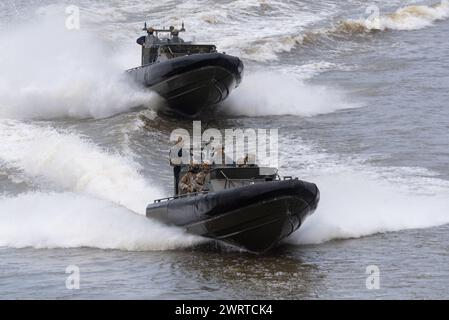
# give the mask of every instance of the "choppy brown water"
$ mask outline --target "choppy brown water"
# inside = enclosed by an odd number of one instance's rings
[[[74,2],[81,7],[82,27],[78,33],[68,33],[60,27],[66,3],[3,2],[0,19],[0,218],[0,298],[275,298],[279,299],[320,298],[443,298],[447,296],[447,225],[449,221],[449,192],[447,102],[449,81],[446,7],[434,3],[394,1],[380,5],[380,20],[365,20],[367,5],[360,1],[329,2],[219,1],[202,0],[186,4],[171,0],[152,5],[132,0],[107,3],[83,0]],[[152,94],[138,90],[118,77],[123,69],[139,64],[139,52],[134,43],[144,19],[163,25],[185,20],[190,34],[198,40],[217,43],[220,49],[243,57],[248,68],[243,84],[219,110],[201,117],[203,128],[279,128],[281,172],[318,183],[323,197],[318,210],[294,236],[268,256],[255,256],[225,248],[159,225],[141,216],[148,201],[171,193],[171,171],[167,163],[168,137],[175,128],[192,129],[191,121],[164,117],[137,105],[144,103],[151,109],[156,103]],[[67,265],[80,266],[82,289],[73,291],[65,288]],[[366,267],[374,265],[380,269],[380,290],[366,288]],[[24,37],[33,48],[35,61],[28,61],[22,47]],[[138,117],[143,113],[151,119],[145,127]],[[32,27],[23,22],[32,17],[36,23]],[[68,39],[63,45],[53,39]]]

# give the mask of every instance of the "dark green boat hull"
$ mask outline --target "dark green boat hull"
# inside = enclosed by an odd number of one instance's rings
[[[137,82],[154,91],[164,98],[166,103],[164,107],[169,111],[188,116],[195,116],[207,107],[218,104],[229,96],[232,90],[240,84],[243,74],[243,64],[239,58],[219,53],[203,53],[180,57],[164,61],[154,63],[144,66],[132,69],[127,71]]]
[[[318,204],[320,196],[319,191],[315,184],[297,180],[290,180],[286,181],[274,181],[225,190],[219,192],[204,194],[157,203],[147,206],[146,216],[167,224],[185,228],[189,233],[221,241],[255,253],[263,253],[272,248],[299,228],[308,216],[314,212]]]

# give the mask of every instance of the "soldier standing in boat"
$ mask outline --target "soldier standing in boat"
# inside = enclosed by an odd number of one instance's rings
[[[179,178],[182,164],[183,150],[184,143],[183,138],[179,136],[175,145],[171,148],[169,152],[170,164],[173,168],[175,183],[174,187],[175,189],[175,194],[178,194],[178,190]]]
[[[155,32],[154,28],[151,27],[147,29],[147,36],[143,36],[137,39],[137,43],[140,45],[144,46],[146,48],[150,48],[160,40],[155,36],[154,37],[154,32]]]
[[[175,29],[174,28],[171,32],[172,38],[171,37],[171,42],[177,44],[184,43],[184,40],[183,39],[179,37],[179,30]]]

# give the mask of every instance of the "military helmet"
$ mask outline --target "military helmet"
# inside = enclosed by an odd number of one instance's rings
[[[201,166],[203,170],[207,170],[210,169],[210,168],[212,164],[212,162],[211,161],[206,159],[207,160],[204,160]]]

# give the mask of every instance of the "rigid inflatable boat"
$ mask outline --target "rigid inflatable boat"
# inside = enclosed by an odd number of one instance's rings
[[[142,65],[126,71],[135,81],[159,94],[165,100],[164,111],[173,111],[178,114],[192,117],[198,114],[206,107],[218,104],[229,96],[232,90],[240,84],[244,69],[243,63],[239,58],[218,52],[215,45],[205,44],[194,44],[190,42],[185,42],[178,36],[179,32],[185,31],[184,25],[180,31],[173,28],[167,29],[154,29],[144,27],[149,34],[136,40],[142,47]],[[169,34],[168,38],[160,37],[159,34]]]
[[[320,192],[315,184],[290,177],[281,178],[278,174],[277,169],[259,167],[254,165],[245,167],[231,166],[212,166],[207,173],[207,182],[201,192],[182,194],[178,194],[170,198],[160,199],[149,205],[146,210],[146,216],[167,224],[184,228],[189,233],[221,241],[255,253],[263,253],[276,246],[279,242],[298,230],[308,216],[314,212],[317,207],[320,197]],[[187,166],[182,166],[181,176],[189,170]]]

